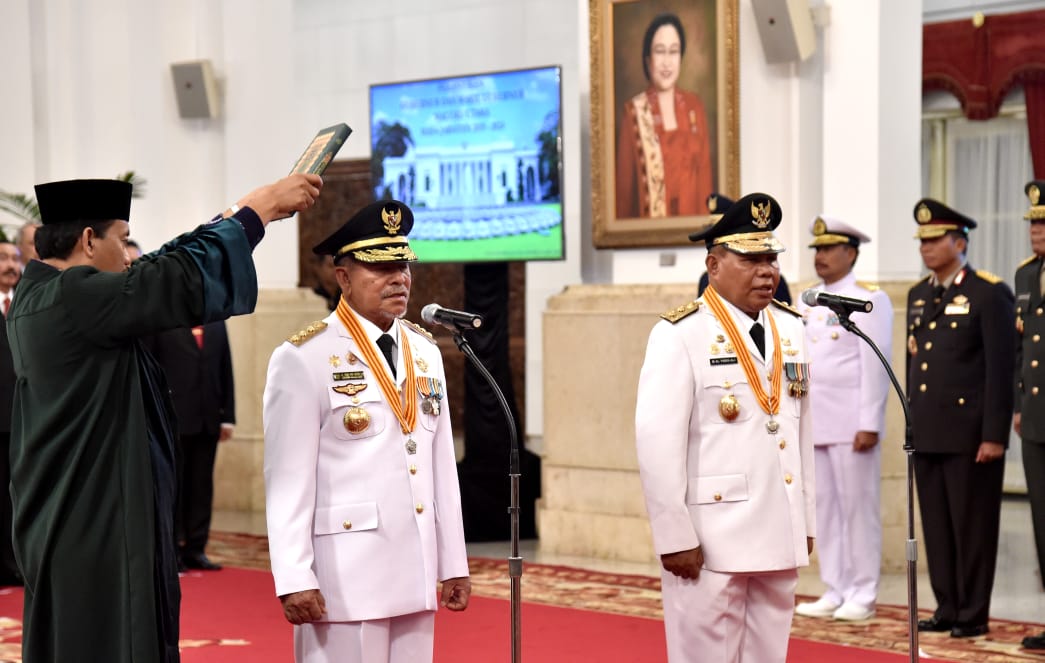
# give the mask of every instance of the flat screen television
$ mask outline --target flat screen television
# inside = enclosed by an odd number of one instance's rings
[[[410,236],[411,246],[422,262],[469,262],[555,260],[564,258],[563,215],[561,188],[561,69],[553,66],[370,86],[371,172],[377,199],[395,199],[410,205],[415,221]]]

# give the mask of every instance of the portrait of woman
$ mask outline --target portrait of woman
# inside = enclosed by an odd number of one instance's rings
[[[686,52],[686,33],[678,16],[673,13],[662,13],[653,18],[646,29],[642,44],[642,69],[648,84],[646,88],[626,101],[619,123],[616,150],[616,215],[618,219],[667,217],[708,214],[706,199],[713,189],[711,143],[705,106],[700,96],[677,86]]]

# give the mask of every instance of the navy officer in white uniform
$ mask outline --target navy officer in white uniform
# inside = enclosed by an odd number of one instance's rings
[[[880,573],[882,540],[880,514],[881,441],[890,382],[884,367],[870,346],[840,325],[838,316],[827,307],[810,307],[803,302],[798,307],[806,322],[806,334],[811,370],[816,376],[809,391],[812,405],[817,489],[818,552],[821,578],[827,589],[817,601],[798,604],[796,614],[857,622],[874,616]],[[887,358],[891,355],[893,311],[888,296],[874,285],[857,281],[853,271],[861,245],[871,241],[867,235],[840,219],[824,215],[813,220],[811,227],[815,269],[821,280],[812,287],[824,292],[873,302],[871,313],[854,312],[850,319],[873,340]]]
[[[333,255],[341,299],[335,312],[289,337],[271,356],[264,396],[266,510],[272,571],[284,614],[294,626],[295,659],[300,663],[420,663],[433,660],[435,610],[440,604],[452,610],[466,609],[470,594],[460,496],[442,358],[430,334],[403,319],[412,283],[409,263],[417,260],[406,239],[414,221],[409,207],[396,201],[381,201],[363,208],[313,251],[320,255]]]
[[[814,473],[804,329],[797,310],[772,299],[780,277],[777,256],[784,249],[772,232],[782,220],[779,204],[767,194],[752,194],[739,199],[713,225],[689,237],[708,246],[706,265],[711,283],[700,298],[665,313],[651,332],[639,380],[636,413],[636,441],[640,472],[655,548],[662,562],[662,587],[668,655],[670,663],[784,663],[786,656],[799,566],[807,565],[815,533]]]

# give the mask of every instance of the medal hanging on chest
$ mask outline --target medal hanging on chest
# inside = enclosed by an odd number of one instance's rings
[[[726,331],[731,343],[737,349],[737,356],[757,401],[770,418],[766,425],[766,429],[769,434],[775,434],[779,429],[779,424],[774,417],[778,414],[782,387],[783,366],[781,342],[775,320],[771,314],[767,314],[773,340],[773,357],[771,371],[769,375],[770,387],[769,394],[764,388],[761,378],[738,328],[713,286],[709,285],[704,294],[704,298],[715,317]],[[720,401],[720,414],[723,405]]]

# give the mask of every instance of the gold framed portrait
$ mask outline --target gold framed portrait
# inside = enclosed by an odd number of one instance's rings
[[[711,221],[706,198],[714,191],[734,198],[739,195],[738,0],[589,0],[591,41],[591,160],[593,215],[593,242],[597,248],[688,245],[688,234]]]

